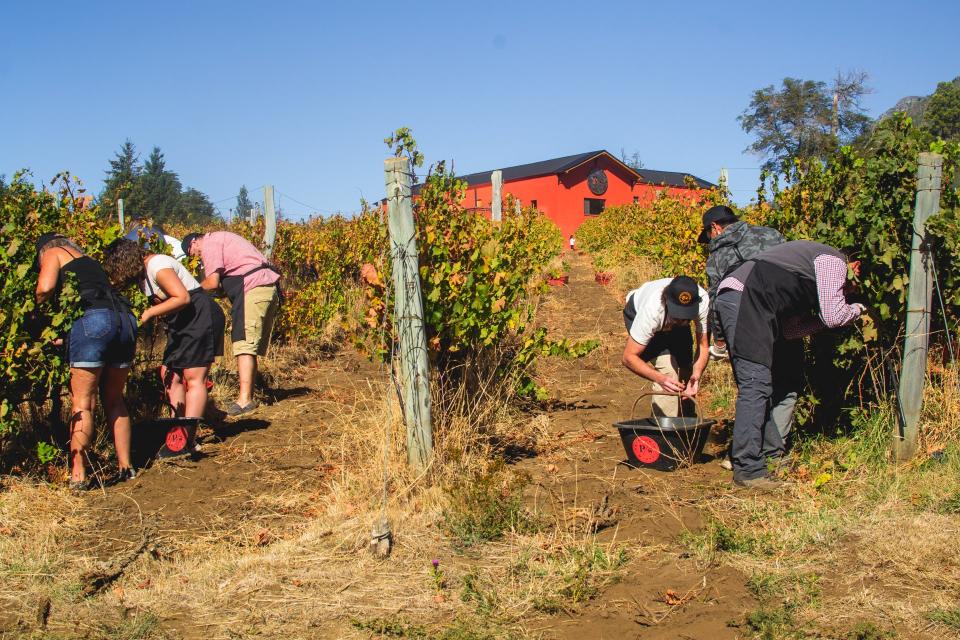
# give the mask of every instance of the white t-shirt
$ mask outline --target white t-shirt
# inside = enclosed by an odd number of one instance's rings
[[[148,260],[146,267],[146,278],[141,284],[141,289],[148,297],[152,295],[156,296],[161,300],[166,300],[168,297],[157,282],[157,274],[161,269],[172,268],[188,292],[200,287],[199,283],[180,261],[168,255],[156,254]]]
[[[664,330],[666,317],[665,305],[663,301],[663,291],[674,278],[665,278],[647,282],[640,287],[628,293],[627,298],[633,302],[636,313],[628,333],[638,344],[647,345],[651,341],[655,333]],[[698,286],[700,300],[698,312],[698,321],[696,329],[698,334],[706,334],[709,303],[708,294],[703,288]]]

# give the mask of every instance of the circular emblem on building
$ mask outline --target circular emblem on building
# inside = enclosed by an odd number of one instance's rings
[[[605,172],[601,169],[597,169],[588,176],[587,180],[590,191],[595,195],[603,195],[606,191],[608,187],[608,180]]]
[[[685,305],[689,304],[692,300],[692,294],[686,291],[684,291],[678,294],[678,300],[681,304]]]

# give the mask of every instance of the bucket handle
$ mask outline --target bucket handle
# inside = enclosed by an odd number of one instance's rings
[[[675,396],[684,399],[691,400],[694,404],[696,417],[698,422],[703,422],[699,403],[696,397],[691,397],[685,396],[681,393],[677,392],[653,391],[649,391],[640,394],[635,400],[632,406],[630,414],[630,419],[636,418],[636,410],[637,406],[642,399],[649,396]],[[680,417],[683,417],[683,403],[681,399],[679,406]]]

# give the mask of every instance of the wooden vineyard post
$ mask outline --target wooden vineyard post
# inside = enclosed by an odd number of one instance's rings
[[[404,399],[404,415],[407,431],[408,463],[419,472],[425,469],[432,455],[433,446],[431,412],[430,382],[417,249],[411,197],[411,171],[409,159],[405,158],[388,158],[385,162],[385,175],[389,231],[395,300],[394,323],[399,339],[401,381]]]
[[[917,447],[918,425],[926,373],[933,281],[930,263],[932,256],[929,250],[925,226],[928,218],[938,212],[941,188],[942,158],[939,154],[924,152],[919,155],[914,219],[907,302],[906,333],[898,393],[900,412],[899,432],[894,440],[894,455],[899,462],[913,457]]]
[[[275,240],[276,232],[276,213],[274,205],[274,189],[273,185],[264,185],[264,217],[265,221],[264,244],[265,248],[264,253],[265,257],[271,258]]]
[[[496,170],[491,173],[492,192],[491,201],[491,218],[493,222],[498,223],[502,220],[502,170]]]

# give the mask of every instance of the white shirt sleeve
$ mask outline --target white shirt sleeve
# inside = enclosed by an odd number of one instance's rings
[[[646,345],[652,340],[654,334],[662,330],[665,317],[665,311],[662,299],[663,290],[671,279],[662,280],[648,282],[631,294],[636,313],[629,331],[630,337],[639,344]]]

